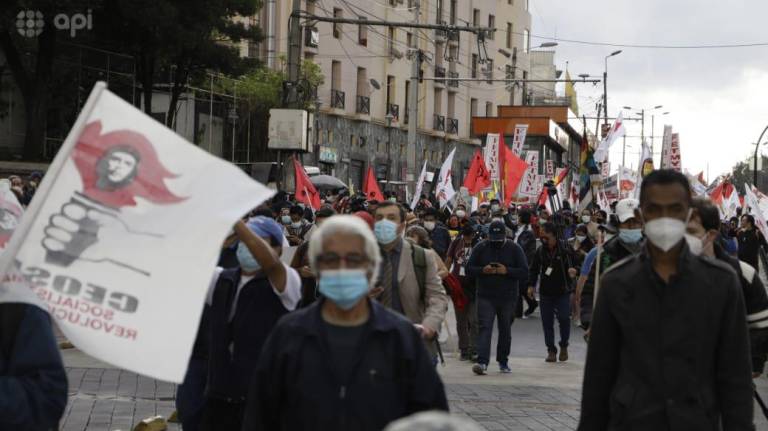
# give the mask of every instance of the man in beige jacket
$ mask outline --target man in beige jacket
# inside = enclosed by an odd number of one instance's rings
[[[375,289],[373,293],[383,305],[406,316],[416,327],[421,332],[430,353],[435,354],[434,340],[444,320],[448,305],[448,299],[438,275],[437,266],[433,253],[424,253],[424,250],[403,239],[403,234],[405,227],[405,211],[403,207],[393,202],[384,202],[379,205],[375,212],[375,221],[374,232],[382,252],[382,263]],[[421,288],[418,272],[424,273],[425,277]]]

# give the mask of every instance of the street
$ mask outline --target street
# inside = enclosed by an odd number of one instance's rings
[[[530,319],[514,321],[512,335],[512,356],[510,360],[511,374],[500,374],[495,363],[490,364],[488,376],[474,376],[470,362],[458,362],[453,335],[445,347],[446,366],[437,366],[445,384],[452,413],[469,417],[488,430],[534,430],[547,431],[574,430],[578,424],[582,375],[586,352],[581,329],[573,328],[569,362],[549,364],[544,362],[545,351],[538,310]],[[112,367],[88,357],[74,349],[62,351],[69,378],[69,402],[61,426],[62,431],[127,431],[143,419],[158,415],[167,418],[174,410],[175,385],[154,380]],[[768,423],[755,403],[756,430],[768,430]],[[758,387],[764,397],[768,397],[768,381],[764,377],[758,380]],[[169,423],[168,430],[180,430],[179,424]],[[451,309],[448,318],[453,326],[454,319]],[[496,352],[494,339],[492,352]],[[456,333],[452,326],[450,334]]]

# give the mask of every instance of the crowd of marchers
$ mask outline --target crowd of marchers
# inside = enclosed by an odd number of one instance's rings
[[[753,430],[753,380],[762,374],[768,348],[768,300],[759,269],[766,244],[748,208],[735,220],[723,220],[717,207],[707,199],[693,196],[686,176],[663,169],[644,178],[639,199],[622,199],[605,208],[573,209],[553,198],[547,206],[505,205],[493,199],[472,209],[460,204],[443,209],[424,195],[413,209],[391,197],[376,202],[344,191],[325,194],[320,209],[312,209],[283,191],[238,222],[222,246],[219,263],[212,277],[187,374],[175,401],[184,430],[363,430],[410,429],[397,422],[428,411],[448,411],[448,401],[435,365],[443,359],[439,338],[449,307],[453,308],[460,352],[455,359],[467,363],[467,374],[514,373],[509,361],[513,322],[539,311],[543,332],[542,355],[545,362],[567,361],[572,327],[588,341],[579,430]],[[3,304],[0,362],[0,424],[22,430],[54,429],[68,399],[66,377],[46,313],[37,307]],[[494,361],[490,358],[494,323],[499,329]]]

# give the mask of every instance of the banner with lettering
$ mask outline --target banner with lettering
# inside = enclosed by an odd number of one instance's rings
[[[527,134],[528,124],[519,124],[515,126],[513,138],[512,147],[513,152],[516,156],[521,157],[523,150],[524,144]]]
[[[492,181],[498,181],[500,178],[500,164],[499,160],[500,154],[500,134],[489,133],[486,138],[486,144],[484,150],[484,161],[486,166],[490,173],[490,177]]]
[[[220,252],[221,244],[239,218],[271,196],[271,191],[253,180],[235,166],[200,149],[106,89],[105,83],[97,83],[75,124],[50,167],[40,187],[1,257],[0,267],[5,275],[19,270],[27,282],[2,283],[0,302],[12,301],[21,291],[33,289],[37,305],[44,307],[72,343],[87,354],[111,364],[161,380],[181,382],[185,374],[207,292]]]

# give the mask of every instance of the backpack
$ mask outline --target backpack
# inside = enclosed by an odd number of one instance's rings
[[[411,246],[411,255],[415,273],[419,287],[420,301],[424,304],[426,292],[426,284],[427,262],[425,249],[412,243]]]
[[[20,324],[24,316],[27,305],[22,303],[4,303],[0,305],[0,355],[7,360],[12,354],[16,336],[18,332]]]

